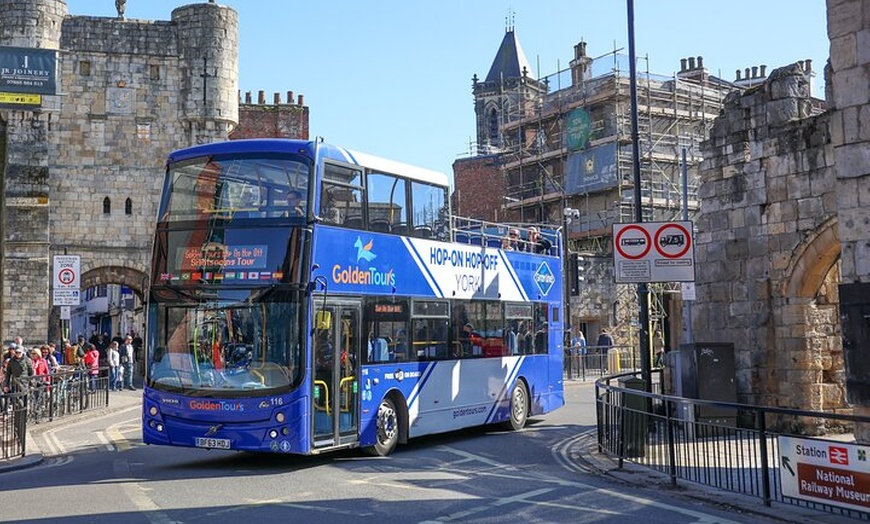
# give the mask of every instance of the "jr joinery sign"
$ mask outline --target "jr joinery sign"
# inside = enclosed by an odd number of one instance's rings
[[[57,56],[55,50],[25,48],[7,47],[0,46],[0,93],[52,95],[56,94],[56,74]]]

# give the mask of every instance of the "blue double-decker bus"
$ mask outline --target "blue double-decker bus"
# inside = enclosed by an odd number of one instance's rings
[[[542,230],[551,242],[534,246],[519,240],[501,247],[511,227],[459,219],[452,216],[446,175],[315,141],[262,139],[207,144],[174,152],[169,156],[155,236],[147,318],[146,371],[143,412],[143,440],[151,444],[248,451],[308,454],[355,447],[383,456],[411,437],[495,423],[520,430],[529,418],[563,406],[562,361],[562,284],[559,230]]]

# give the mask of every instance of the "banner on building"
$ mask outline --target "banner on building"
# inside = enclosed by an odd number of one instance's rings
[[[7,93],[50,95],[57,94],[57,54],[55,50],[29,48],[5,47],[0,45],[0,92]]]
[[[580,194],[598,191],[617,186],[617,147],[615,142],[569,154],[567,161],[566,184],[565,188],[568,194]]]

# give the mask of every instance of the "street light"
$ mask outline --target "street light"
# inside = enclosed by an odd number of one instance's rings
[[[565,323],[565,338],[564,343],[570,345],[572,335],[571,296],[572,283],[568,277],[573,273],[570,271],[571,263],[569,258],[568,239],[568,226],[574,219],[579,218],[580,214],[579,210],[565,206],[565,194],[563,189],[562,193],[563,203],[563,212],[562,234],[561,238],[562,244],[561,248],[562,260],[563,290],[563,296]]]

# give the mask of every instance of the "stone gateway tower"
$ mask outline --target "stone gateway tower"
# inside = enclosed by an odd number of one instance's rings
[[[172,149],[225,139],[238,122],[238,15],[233,9],[210,2],[181,6],[172,12],[170,21],[153,21],[68,15],[65,0],[0,0],[0,50],[6,57],[56,51],[55,90],[41,96],[39,103],[25,106],[0,105],[0,277],[0,335],[4,341],[20,335],[31,343],[59,336],[58,308],[52,306],[52,256],[65,254],[81,256],[80,285],[83,290],[93,285],[113,283],[129,286],[141,296],[148,285],[148,265],[151,254],[151,230],[156,215],[165,157]],[[11,91],[5,83],[0,91]]]

